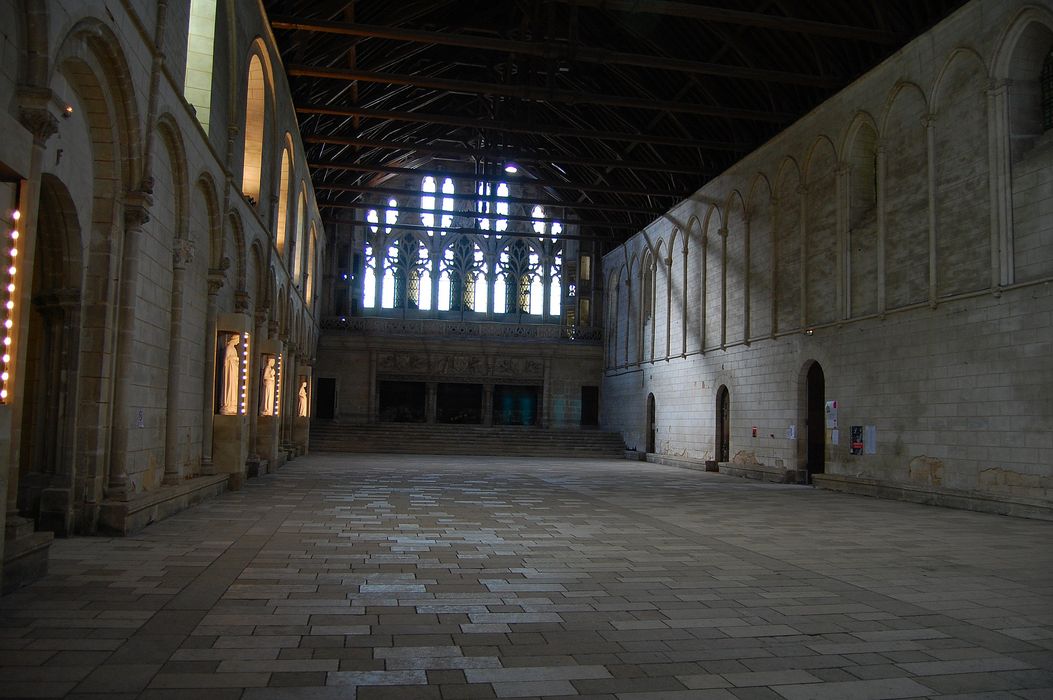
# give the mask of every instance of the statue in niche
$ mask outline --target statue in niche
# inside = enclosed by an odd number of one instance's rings
[[[239,334],[229,334],[226,339],[223,364],[222,397],[220,413],[224,415],[234,415],[238,414],[240,374],[240,359],[238,349],[240,338]]]
[[[261,397],[260,415],[267,416],[275,415],[274,414],[276,379],[276,370],[274,357],[268,357],[263,371]]]
[[[297,405],[297,415],[300,417],[307,417],[307,401],[308,397],[307,388],[307,381],[303,380],[298,392]]]

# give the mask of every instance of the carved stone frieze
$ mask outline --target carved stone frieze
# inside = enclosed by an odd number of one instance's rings
[[[196,252],[195,244],[190,239],[177,238],[173,240],[173,265],[177,268],[184,268],[192,262]]]
[[[437,377],[484,378],[539,377],[543,375],[544,367],[542,362],[533,358],[513,357],[490,357],[474,354],[449,354],[427,355],[422,353],[404,352],[385,352],[377,356],[377,371],[383,374],[424,376]]]

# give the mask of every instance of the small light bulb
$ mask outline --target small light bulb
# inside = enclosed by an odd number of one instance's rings
[[[17,256],[18,252],[17,248],[11,248],[9,252],[11,257],[15,257]]]
[[[10,300],[6,302],[6,308],[11,311],[14,307],[14,301]]]
[[[14,283],[10,283],[7,287],[7,291],[13,293],[15,290],[15,285]]]
[[[12,341],[10,337],[8,336],[9,337],[5,337],[3,342],[5,346],[10,346]]]
[[[17,221],[20,219],[21,215],[20,211],[16,209],[17,210],[13,210],[12,215],[11,214],[13,220]]]
[[[16,241],[19,237],[19,233],[16,229],[11,232],[11,238]]]
[[[6,382],[9,378],[9,373],[5,371],[6,372],[0,373],[0,380],[4,381]]]
[[[8,320],[5,320],[4,326],[9,329],[13,327],[13,321],[10,319],[6,319]]]
[[[10,355],[5,353],[2,357],[2,360],[5,364],[10,362]]]
[[[2,390],[0,390],[0,399],[6,399],[8,395],[8,393],[6,389]]]
[[[8,271],[9,275],[15,275],[17,271],[15,266],[9,266]]]

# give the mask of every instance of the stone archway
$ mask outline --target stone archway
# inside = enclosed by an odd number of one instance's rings
[[[726,386],[721,385],[717,391],[716,405],[715,458],[717,462],[730,462],[730,395]]]
[[[646,419],[646,453],[654,453],[656,450],[656,407],[654,394],[650,393],[647,398]]]
[[[39,527],[65,536],[73,532],[75,504],[82,501],[76,494],[77,475],[74,471],[81,312],[81,259],[80,228],[75,205],[65,185],[56,177],[44,173],[41,182],[39,216],[27,345],[31,350],[27,355],[19,456],[19,511],[36,519]]]

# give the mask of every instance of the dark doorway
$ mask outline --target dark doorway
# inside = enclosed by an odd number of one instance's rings
[[[581,386],[581,415],[580,426],[594,427],[599,425],[599,387],[595,386]]]
[[[426,388],[424,382],[379,381],[378,420],[382,422],[399,422],[422,423],[426,421]]]
[[[651,453],[655,453],[656,443],[656,413],[655,398],[653,394],[649,394],[647,401],[646,439],[646,452]]]
[[[493,425],[518,425],[529,426],[537,424],[539,386],[495,385],[493,399]]]
[[[333,420],[335,417],[336,387],[335,378],[318,378],[316,382],[316,410],[315,417],[319,420]]]
[[[809,477],[813,474],[822,474],[825,470],[825,380],[823,371],[818,362],[812,364],[808,371],[807,378],[807,416],[806,420],[807,440],[807,469]]]
[[[730,462],[730,396],[727,387],[722,385],[718,390],[716,404],[716,458],[718,462]]]
[[[436,407],[436,420],[440,423],[467,424],[482,424],[482,408],[483,386],[478,384],[440,383],[437,388]]]

